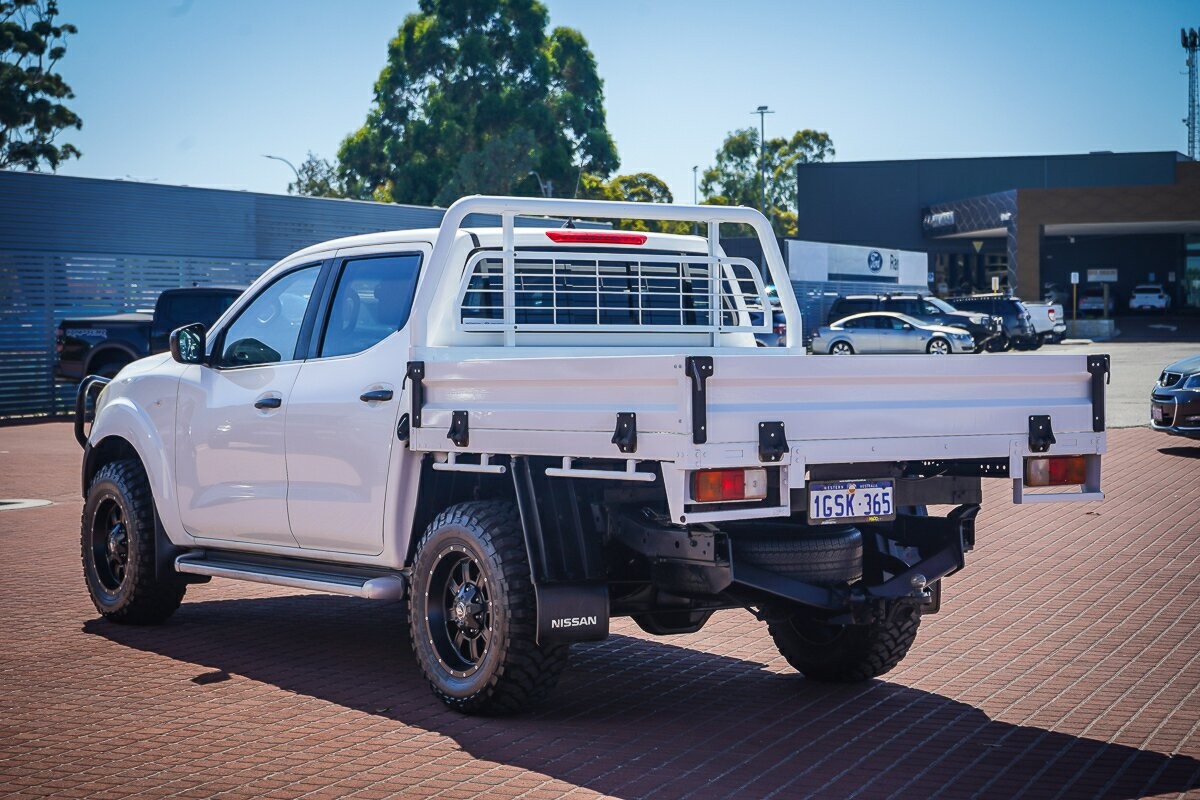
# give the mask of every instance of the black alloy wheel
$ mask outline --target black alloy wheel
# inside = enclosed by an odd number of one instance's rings
[[[109,494],[101,500],[91,525],[91,539],[96,576],[101,585],[108,591],[114,593],[119,591],[127,575],[129,556],[129,532],[124,512],[116,497]]]
[[[478,561],[462,547],[452,546],[442,554],[434,568],[428,589],[427,602],[430,632],[439,662],[455,677],[466,677],[474,673],[486,657],[492,633],[491,609],[486,578]]]

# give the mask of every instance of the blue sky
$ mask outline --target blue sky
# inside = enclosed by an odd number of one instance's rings
[[[545,0],[553,25],[574,26],[588,39],[604,81],[609,130],[616,140],[624,172],[651,171],[666,180],[680,203],[692,201],[692,165],[708,166],[728,131],[759,123],[752,109],[765,103],[777,112],[766,117],[768,138],[810,127],[830,133],[840,161],[1076,152],[1186,150],[1186,66],[1178,28],[1200,26],[1200,4],[1194,0],[991,2],[759,2],[755,0]],[[389,42],[416,0],[59,0],[61,19],[79,27],[59,68],[77,96],[70,106],[84,119],[84,130],[62,134],[85,154],[59,169],[64,174],[282,193],[293,176],[286,165],[261,157],[268,152],[299,163],[309,150],[332,159],[341,140],[364,121]]]

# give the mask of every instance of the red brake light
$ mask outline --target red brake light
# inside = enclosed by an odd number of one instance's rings
[[[647,240],[647,235],[635,233],[563,229],[546,231],[547,237],[557,243],[643,245]]]

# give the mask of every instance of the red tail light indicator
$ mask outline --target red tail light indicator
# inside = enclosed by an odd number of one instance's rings
[[[700,470],[692,473],[692,500],[698,503],[707,503],[765,499],[767,492],[766,469],[744,469],[718,469]]]
[[[647,240],[647,235],[634,233],[566,229],[546,231],[548,239],[557,243],[583,244],[632,245],[643,245]]]
[[[1027,458],[1025,462],[1025,484],[1030,487],[1076,485],[1084,484],[1086,480],[1086,456],[1058,456],[1060,457]]]

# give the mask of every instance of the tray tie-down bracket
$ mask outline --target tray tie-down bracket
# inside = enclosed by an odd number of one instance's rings
[[[1046,452],[1057,441],[1053,433],[1050,415],[1029,415],[1029,421],[1028,442],[1030,451],[1038,453]]]

